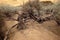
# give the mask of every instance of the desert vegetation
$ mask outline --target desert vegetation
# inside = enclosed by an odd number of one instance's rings
[[[15,12],[15,8],[13,6],[5,5],[0,5],[0,40],[4,40],[4,39],[6,35],[7,30],[8,31],[7,27],[5,23],[5,21],[8,21],[13,18],[11,17],[16,14],[14,14]]]
[[[59,26],[60,24],[60,11],[59,7],[60,9],[60,4],[55,4],[50,1],[41,1],[43,2],[35,1],[30,1],[26,3],[21,6],[16,6],[16,7],[8,5],[0,5],[0,30],[1,28],[0,33],[0,40],[4,40],[5,36],[6,36],[6,32],[9,30],[5,27],[5,21],[11,21],[11,20],[19,22],[15,25],[14,24],[10,30],[13,29],[17,24],[17,29],[19,30],[23,30],[27,28],[25,24],[25,21],[26,23],[28,19],[31,19],[39,23],[39,24],[44,22],[47,21],[52,20],[56,21]],[[18,17],[17,19],[11,18],[15,15],[16,15],[17,13]],[[6,40],[8,40],[8,36],[7,36]],[[9,32],[11,31],[9,31],[7,35],[10,35],[9,34]]]

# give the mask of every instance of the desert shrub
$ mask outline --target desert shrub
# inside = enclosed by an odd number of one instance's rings
[[[54,14],[55,20],[59,25],[60,23],[60,4],[58,3],[56,3],[54,9]]]
[[[22,12],[26,14],[27,12],[30,16],[30,18],[35,19],[33,20],[39,21],[43,18],[41,17],[45,15],[48,16],[47,13],[50,14],[52,13],[53,9],[52,5],[53,6],[54,5],[52,2],[48,1],[41,1],[43,2],[35,1],[31,1],[29,2],[28,2],[21,7],[23,7]]]
[[[17,8],[13,6],[9,5],[0,5],[0,12],[4,15],[6,16],[4,17],[13,17],[11,16],[15,15]]]

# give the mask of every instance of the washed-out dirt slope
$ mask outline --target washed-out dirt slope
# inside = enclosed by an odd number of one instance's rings
[[[27,28],[23,30],[20,31],[16,30],[12,30],[16,32],[12,33],[15,35],[11,35],[10,40],[60,40],[60,26],[58,26],[54,20],[48,21],[45,22],[40,24],[35,21],[29,20],[30,21],[26,23]]]

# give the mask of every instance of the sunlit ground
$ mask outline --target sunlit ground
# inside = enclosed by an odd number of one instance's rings
[[[0,4],[8,4],[13,6],[22,5],[24,1],[25,4],[28,0],[0,0]],[[40,0],[43,1],[48,1],[57,2],[57,0]]]

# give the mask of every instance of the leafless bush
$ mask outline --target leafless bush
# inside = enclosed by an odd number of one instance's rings
[[[35,1],[34,2],[32,1],[28,2],[27,3],[23,5],[23,9],[22,12],[26,14],[28,13],[30,15],[30,19],[31,18],[38,22],[40,21],[41,22],[43,18],[42,17],[43,15],[44,19],[46,18],[44,16],[46,15],[47,18],[49,14],[50,16],[53,12],[53,7],[51,6],[55,5],[50,1],[41,1],[43,2]]]

